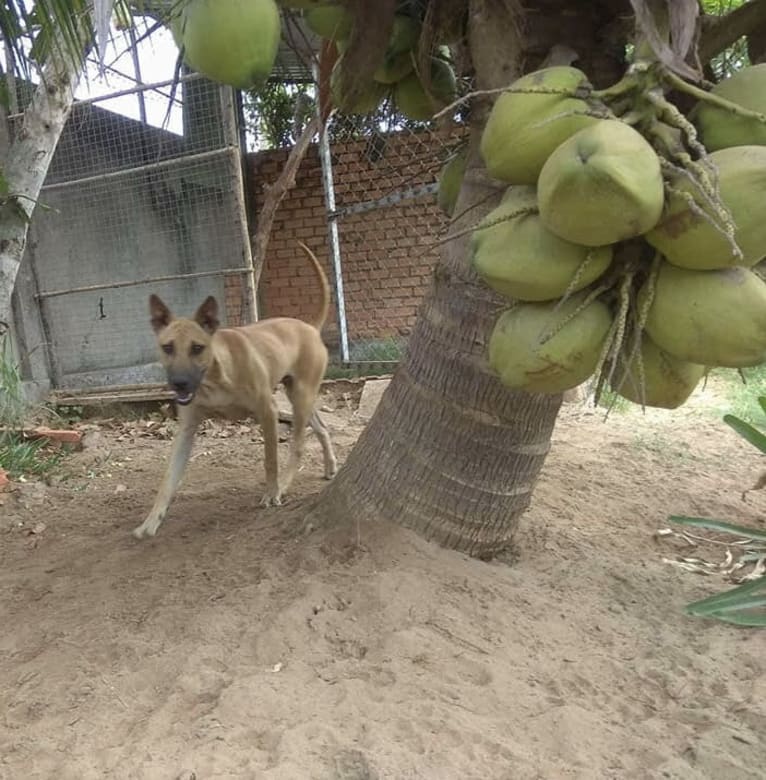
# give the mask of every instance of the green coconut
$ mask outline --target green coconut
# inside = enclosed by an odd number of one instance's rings
[[[692,117],[699,131],[702,142],[709,151],[744,145],[766,145],[766,123],[754,118],[742,117],[728,110],[702,100],[695,108]],[[766,62],[741,69],[712,88],[711,93],[750,111],[766,115]]]
[[[512,92],[501,93],[494,103],[481,138],[480,150],[488,171],[492,177],[514,184],[535,184],[546,160],[561,143],[578,131],[595,123],[599,120],[586,114],[591,108],[586,100],[559,94]],[[524,90],[540,89],[570,91],[590,87],[586,75],[576,68],[565,66],[553,66],[525,75],[511,84],[511,89]]]
[[[567,290],[577,292],[590,284],[606,271],[612,261],[612,246],[587,247],[569,242],[556,236],[544,227],[536,210],[537,203],[534,186],[516,186],[507,190],[499,206],[487,215],[472,235],[471,244],[474,268],[482,279],[491,287],[509,298],[532,302],[552,300],[563,296]],[[529,213],[510,218],[512,214],[523,209],[533,209],[536,213]]]
[[[180,34],[186,62],[193,68],[213,80],[242,89],[250,89],[264,82],[273,68],[280,40],[281,26],[279,8],[274,0],[192,0],[184,7],[180,21],[171,23],[171,30],[175,29],[174,35]]]
[[[417,46],[421,29],[421,23],[409,15],[398,14],[394,17],[392,30],[387,47],[392,54],[397,54],[411,51]]]
[[[447,216],[452,216],[463,180],[466,166],[468,149],[464,146],[445,163],[440,172],[438,183],[438,205]]]
[[[394,99],[399,111],[411,120],[422,121],[428,121],[439,110],[451,102],[456,96],[456,80],[454,72],[449,63],[438,57],[432,57],[431,62],[431,73],[430,96],[426,91],[416,72],[410,73],[395,85]]]
[[[519,304],[501,315],[494,328],[489,341],[489,365],[499,376],[502,383],[510,388],[543,393],[559,393],[579,385],[589,377],[595,369],[606,337],[612,322],[612,317],[607,306],[597,299],[577,313],[557,333],[540,344],[541,338],[546,336],[560,323],[568,319],[584,302],[585,292],[566,299],[555,312],[559,302]]]
[[[406,52],[394,53],[387,52],[381,64],[375,71],[373,75],[374,80],[378,82],[391,85],[401,80],[413,71],[414,67],[413,55],[411,51],[404,51]]]
[[[631,402],[657,408],[674,409],[679,407],[687,400],[701,380],[706,370],[705,366],[680,360],[670,355],[659,347],[644,333],[642,337],[639,351],[640,363],[637,355],[629,364],[626,373],[624,360],[619,362],[610,386],[619,395]]]
[[[708,366],[735,367],[754,366],[766,361],[766,284],[750,270],[739,267],[709,271],[693,271],[679,268],[668,263],[662,263],[658,277],[653,300],[649,309],[645,329],[649,336],[661,349],[680,360]],[[639,292],[638,309],[643,310],[648,292],[648,281]]]
[[[545,227],[564,239],[588,246],[601,246],[638,236],[653,228],[661,217],[664,197],[663,183],[658,156],[643,136],[627,124],[617,120],[601,120],[571,136],[553,152],[543,166],[538,182],[538,198],[541,218]]]
[[[739,265],[749,267],[766,257],[766,220],[759,206],[766,201],[766,146],[736,146],[714,152],[709,156],[718,169],[720,197],[729,210],[736,228],[735,238],[742,255],[738,258],[726,236],[679,195],[670,193],[662,219],[645,237],[648,242],[662,253],[668,261],[680,267],[695,270],[714,270]],[[710,217],[712,212],[687,177],[681,177],[671,183],[675,189],[692,195],[700,208]]]
[[[334,4],[332,0],[278,0],[279,4],[284,7],[304,10],[322,7]]]
[[[353,24],[353,14],[341,5],[326,5],[311,8],[305,12],[304,18],[307,26],[316,34],[323,38],[336,41],[346,39],[350,35]]]
[[[387,85],[372,81],[352,100],[342,94],[341,66],[342,56],[334,65],[330,78],[330,92],[334,106],[343,114],[369,114],[376,110],[386,96],[388,89]]]

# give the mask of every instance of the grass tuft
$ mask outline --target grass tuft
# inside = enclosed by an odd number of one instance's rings
[[[11,352],[10,338],[8,333],[0,339],[0,468],[6,472],[11,479],[46,477],[57,469],[68,450],[64,448],[52,448],[43,440],[27,440],[21,432],[24,422],[33,410],[24,396],[21,374]]]

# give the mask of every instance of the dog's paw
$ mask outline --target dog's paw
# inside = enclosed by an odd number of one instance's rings
[[[153,525],[145,523],[143,523],[132,531],[132,535],[137,539],[143,539],[149,537],[154,537],[156,534],[158,529],[158,525]]]
[[[282,497],[280,493],[275,493],[267,492],[261,499],[260,505],[265,507],[272,506],[282,506]]]

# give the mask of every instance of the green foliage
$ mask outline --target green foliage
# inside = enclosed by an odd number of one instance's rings
[[[726,411],[752,424],[756,424],[762,419],[763,411],[756,400],[761,396],[766,395],[766,365],[741,370],[741,375],[736,371],[728,369],[716,369],[711,374],[723,380],[726,399],[725,409],[720,407],[720,412]]]
[[[719,16],[724,15],[744,4],[745,0],[702,0],[701,2],[702,8],[705,14],[715,15]]]
[[[693,616],[710,618],[743,626],[756,627],[766,626],[766,577],[762,575],[754,581],[745,583],[725,592],[688,604],[685,608],[686,613]],[[713,519],[681,516],[671,516],[669,520],[675,523],[745,537],[749,557],[761,564],[766,558],[766,532]],[[766,435],[751,424],[734,415],[724,415],[724,421],[744,439],[762,453],[766,455]],[[766,396],[758,396],[758,403],[761,410],[766,414]],[[755,488],[762,488],[766,483],[766,479],[762,476]]]
[[[11,479],[15,479],[31,477],[44,477],[56,470],[67,453],[67,449],[63,447],[55,450],[50,450],[43,439],[29,441],[19,434],[2,433],[0,437],[0,467],[6,471]]]
[[[748,56],[746,39],[742,37],[733,45],[711,60],[710,65],[717,79],[720,80],[728,75],[749,65],[750,61]],[[705,14],[716,16],[723,16],[743,5],[746,0],[702,0],[701,5]]]
[[[686,605],[685,612],[691,616],[704,617],[743,626],[754,627],[766,627],[766,578],[762,576],[753,581],[747,582],[729,590]],[[680,516],[670,516],[670,520],[678,524],[736,535],[747,540],[748,556],[755,560],[762,560],[766,555],[766,533],[747,527],[710,519]]]
[[[712,618],[725,622],[747,627],[766,627],[766,579],[762,578],[758,580],[744,584],[730,590],[687,605],[685,609],[688,615]]]
[[[733,415],[724,415],[724,422],[734,429],[738,434],[758,449],[762,454],[766,454],[766,436],[761,432],[747,422]],[[758,399],[761,406],[766,402],[766,398],[762,397]]]
[[[66,448],[50,450],[44,440],[27,440],[19,430],[30,410],[29,405],[24,396],[20,372],[11,355],[9,335],[5,334],[0,342],[0,466],[13,479],[32,476],[42,477],[56,469],[67,452]]]
[[[610,413],[615,412],[625,412],[629,410],[632,405],[631,402],[626,399],[607,386],[602,388],[598,398],[597,406],[607,409]]]
[[[23,393],[21,375],[11,353],[10,337],[7,333],[0,338],[0,427],[5,428],[20,425],[28,409]]]
[[[261,88],[243,94],[243,108],[247,130],[255,139],[257,149],[288,148],[297,141],[304,127],[317,110],[316,101],[316,90],[314,85],[270,81]],[[390,100],[386,99],[378,106],[377,110],[367,115],[337,115],[329,125],[330,142],[337,142],[373,138],[381,134],[404,130],[416,131],[427,127],[428,123],[408,119],[395,111]]]
[[[262,88],[248,92],[243,95],[243,108],[248,128],[256,140],[258,149],[290,147],[295,144],[305,126],[316,111],[315,87],[310,84],[293,84],[269,81]]]
[[[33,5],[23,0],[6,0],[0,7],[0,34],[10,48],[16,72],[25,79],[31,76],[31,64],[45,65],[53,52],[66,59],[77,69],[81,67],[84,57],[94,38],[93,20],[88,0],[37,0]],[[28,45],[30,38],[32,42],[31,50]]]

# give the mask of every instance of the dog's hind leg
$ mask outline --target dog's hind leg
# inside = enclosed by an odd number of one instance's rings
[[[330,479],[337,473],[337,463],[329,431],[320,416],[318,411],[315,408],[309,419],[309,425],[312,429],[320,442],[323,451],[324,465],[324,479]]]
[[[133,534],[138,539],[148,536],[154,536],[165,518],[169,506],[172,500],[187,464],[193,446],[194,438],[199,422],[198,418],[190,412],[180,412],[180,427],[173,442],[170,459],[155,502],[149,514],[141,525],[134,529]]]
[[[275,399],[269,397],[267,408],[255,409],[255,414],[261,425],[264,442],[265,456],[264,461],[266,481],[266,490],[261,501],[262,506],[281,505],[282,490],[279,483],[278,472],[278,410]]]
[[[299,469],[305,445],[306,430],[311,414],[311,407],[307,404],[300,391],[293,383],[286,391],[292,403],[293,413],[290,442],[290,449],[286,473],[282,486],[285,491],[289,488]]]
[[[309,424],[316,431],[314,416],[315,415],[314,404],[316,398],[318,387],[313,387],[309,383],[292,378],[284,383],[285,391],[291,403],[293,412],[290,451],[286,475],[282,489],[287,490],[299,470],[305,446],[306,428]],[[329,442],[329,434],[320,420],[321,432],[317,434],[322,442],[323,450],[325,454],[325,472],[328,468],[325,442]]]

